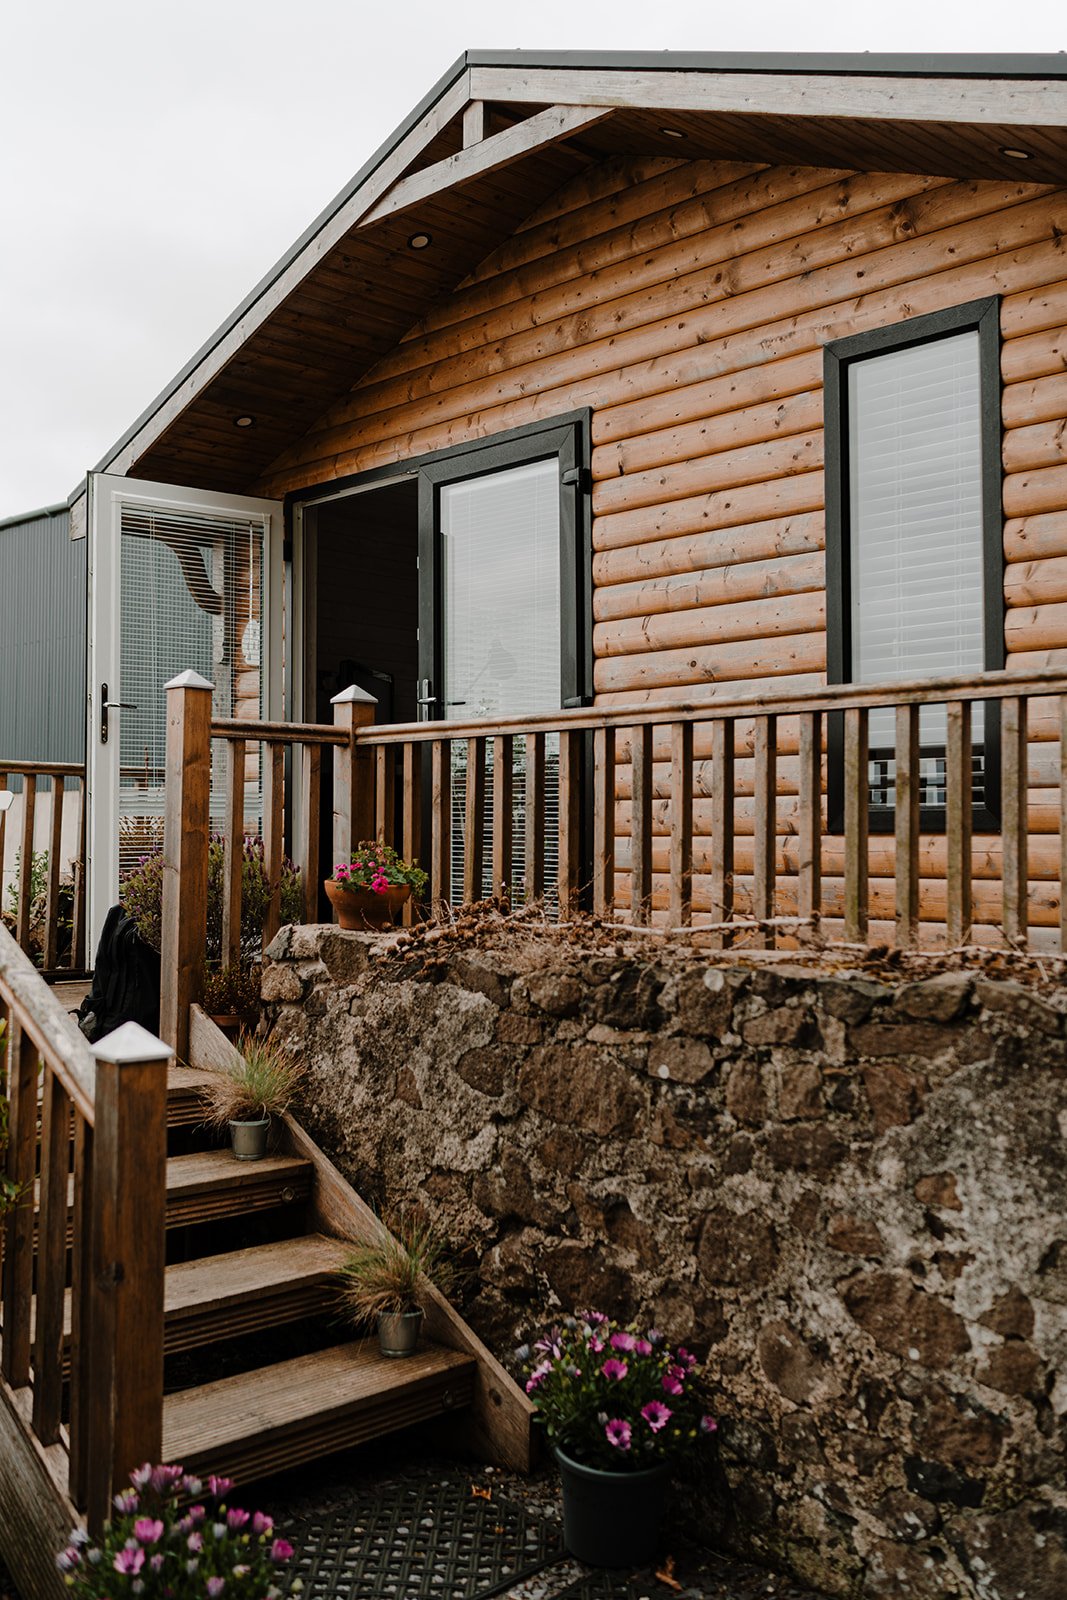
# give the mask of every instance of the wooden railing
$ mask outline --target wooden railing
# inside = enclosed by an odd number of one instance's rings
[[[890,938],[903,949],[934,938],[955,947],[972,938],[1023,948],[1038,929],[1045,943],[1067,950],[1067,908],[1060,890],[1067,864],[1067,672],[1050,670],[763,694],[571,710],[521,718],[374,726],[372,700],[356,688],[337,698],[334,725],[210,721],[210,686],[186,673],[170,687],[164,902],[163,1035],[182,1055],[188,1006],[197,996],[205,916],[211,739],[227,741],[224,952],[239,950],[245,757],[251,744],[261,743],[267,868],[274,891],[265,938],[276,932],[285,817],[285,749],[292,749],[297,829],[293,853],[303,872],[306,918],[318,920],[321,749],[334,747],[334,859],[344,859],[358,839],[379,836],[425,864],[431,905],[470,903],[492,893],[512,902],[544,897],[562,920],[586,905],[599,917],[681,929],[698,923],[710,944],[768,945],[820,923],[823,935],[852,943]],[[893,794],[878,833],[871,829],[869,721],[880,707],[893,711]],[[998,751],[997,794],[981,797],[1000,822],[975,833],[973,707],[990,706],[987,751]],[[945,708],[936,826],[922,804],[920,712]],[[837,761],[841,816],[828,816],[828,768]],[[1036,837],[1038,893],[1031,895],[1030,859]],[[452,785],[462,772],[462,802]]]
[[[11,1120],[5,1170],[22,1195],[3,1226],[2,1333],[0,1340],[0,1488],[0,1505],[11,1508],[35,1493],[86,1513],[90,1527],[99,1530],[107,1516],[112,1492],[141,1461],[159,1459],[162,1433],[166,1098],[166,1066],[172,1052],[135,1024],[128,1024],[92,1049],[7,930],[0,928],[0,1017],[6,1024],[4,1061]],[[69,1372],[68,1409],[64,1409],[64,1371]],[[28,1507],[24,1527],[40,1525]]]
[[[15,937],[25,952],[33,954],[41,969],[50,975],[65,970],[80,972],[85,969],[85,850],[86,794],[84,765],[68,763],[49,763],[0,759],[0,880],[6,884],[14,876],[14,903]],[[38,806],[46,783],[50,788],[51,798],[45,847],[35,854],[45,856],[43,917],[34,925],[34,864]],[[71,877],[69,928],[62,928],[61,897],[65,864],[69,865]],[[20,801],[21,817],[18,828],[8,828],[8,815]],[[8,787],[12,776],[22,779],[21,796]],[[11,909],[5,886],[4,910]]]

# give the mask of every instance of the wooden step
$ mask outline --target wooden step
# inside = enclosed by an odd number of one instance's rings
[[[337,1271],[353,1247],[346,1242],[316,1233],[173,1265],[165,1270],[165,1349],[169,1354],[332,1311],[338,1304]]]
[[[311,1189],[312,1167],[310,1161],[285,1155],[269,1155],[258,1161],[237,1161],[229,1150],[209,1150],[167,1159],[167,1228],[176,1227],[233,1217],[306,1202]]]
[[[473,1394],[476,1358],[430,1344],[406,1359],[382,1358],[376,1341],[362,1340],[337,1346],[167,1396],[164,1401],[163,1460],[182,1463],[188,1472],[221,1474],[245,1483],[469,1405]]]
[[[201,1093],[206,1083],[214,1074],[184,1066],[173,1065],[168,1070],[167,1091],[167,1124],[170,1128],[202,1125],[204,1121],[204,1106]]]

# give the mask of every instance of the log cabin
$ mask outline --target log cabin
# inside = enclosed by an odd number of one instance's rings
[[[321,724],[336,693],[354,684],[375,700],[376,827],[435,857],[434,893],[446,899],[561,884],[560,897],[661,922],[822,916],[850,937],[1060,939],[1060,709],[1054,673],[1067,665],[1066,82],[1062,57],[638,56],[470,52],[460,59],[74,492],[71,532],[90,541],[87,748],[91,929],[115,898],[119,872],[161,829],[165,683],[187,667],[214,683],[214,718]],[[267,776],[247,744],[243,800],[226,802],[217,749],[211,814],[262,827]],[[290,770],[286,819],[300,810]]]

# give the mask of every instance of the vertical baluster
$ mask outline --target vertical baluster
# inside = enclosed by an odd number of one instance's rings
[[[969,937],[972,919],[972,846],[973,790],[972,718],[970,702],[957,702],[947,705],[946,772],[946,820],[947,884],[946,939],[950,948],[964,943]]]
[[[670,724],[671,780],[669,866],[669,925],[673,927],[687,926],[691,923],[692,900],[693,782],[693,725],[690,721]]]
[[[467,740],[467,758],[464,845],[464,904],[482,899],[483,887],[485,780],[485,760],[486,742],[484,737],[472,737]]]
[[[59,1439],[63,1369],[63,1331],[67,1249],[68,1191],[71,1121],[70,1104],[52,1069],[46,1065],[42,1089],[40,1193],[38,1231],[35,1332],[33,1351],[33,1429],[42,1444],[54,1444]]]
[[[919,904],[920,777],[919,710],[918,705],[900,705],[896,707],[895,858],[895,889],[896,945],[901,948],[913,948],[918,940]]]
[[[822,720],[820,712],[802,714],[799,719],[799,756],[800,764],[798,810],[798,916],[812,920],[819,912],[821,905],[822,774]]]
[[[311,924],[318,922],[322,874],[320,854],[322,746],[309,742],[301,747],[302,836],[298,853],[303,885],[304,919]]]
[[[614,915],[616,731],[614,727],[598,727],[594,733],[593,885],[593,911],[596,916],[611,919]]]
[[[581,735],[571,729],[560,732],[559,777],[558,890],[560,921],[568,921],[578,911],[578,893],[581,779]]]
[[[773,917],[775,909],[776,850],[777,739],[777,718],[771,715],[756,718],[754,739],[755,791],[753,914],[755,918],[765,921]],[[757,935],[757,944],[773,948],[775,943],[773,930]]]
[[[528,733],[525,737],[525,852],[524,896],[527,903],[542,898],[545,892],[544,873],[545,847],[545,735],[541,733]]]
[[[868,839],[869,799],[868,711],[865,706],[845,710],[844,834],[845,838],[845,939],[852,942],[866,941],[868,928]]]
[[[1028,785],[1027,706],[1025,699],[1013,696],[1003,700],[1001,705],[1003,897],[1003,930],[1006,941],[1013,947],[1025,948],[1028,937]]]
[[[9,1212],[5,1222],[5,1246],[3,1254],[3,1341],[0,1347],[0,1373],[13,1388],[26,1385],[30,1376],[30,1310],[33,1276],[34,1209],[32,1199],[37,1153],[37,1092],[38,1052],[31,1038],[19,1027],[12,1028],[9,1016],[8,1057],[9,1140],[7,1154],[7,1175],[29,1198]]]
[[[245,823],[245,777],[246,741],[227,739],[225,756],[224,839],[222,923],[222,966],[238,967],[241,955],[241,915],[242,875]]]
[[[263,930],[263,945],[265,949],[280,928],[281,881],[284,846],[284,745],[272,742],[266,746],[264,809],[264,855],[270,894]]]
[[[394,751],[390,745],[377,745],[375,752],[375,837],[392,846],[394,839],[395,799],[394,782]]]
[[[492,889],[495,896],[510,899],[512,894],[513,798],[513,774],[512,741],[511,736],[494,736],[493,741],[493,800]]]
[[[45,923],[44,969],[52,972],[56,969],[58,957],[59,901],[64,793],[64,779],[54,773],[51,780],[51,810]]]
[[[712,835],[711,916],[713,924],[722,924],[732,919],[734,899],[734,809],[735,801],[734,722],[716,718],[711,724],[712,770],[713,787],[712,806]],[[721,928],[713,931],[711,940],[713,948],[724,948],[729,940]]]
[[[76,823],[77,858],[74,871],[74,892],[71,961],[72,969],[80,971],[85,969],[86,862],[86,781],[83,775],[78,780],[77,818]],[[3,858],[2,841],[0,841],[0,865]]]
[[[23,809],[20,854],[20,866],[17,901],[16,940],[24,950],[28,950],[32,900],[33,851],[37,782],[37,775],[31,773],[23,776]]]
[[[631,729],[631,917],[635,924],[644,925],[650,921],[652,893],[652,765],[651,728],[646,724],[638,724]]]
[[[451,830],[452,826],[451,795],[451,740],[433,740],[431,762],[431,831],[430,854],[430,890],[431,906],[436,909],[441,903],[449,901],[451,893]]]
[[[77,1110],[74,1119],[73,1202],[71,1218],[71,1325],[70,1348],[69,1485],[71,1498],[78,1509],[84,1509],[86,1502],[88,1458],[88,1397],[90,1381],[91,1258],[90,1201],[92,1178],[93,1131]]]
[[[423,745],[409,740],[403,745],[402,768],[402,856],[410,862],[421,857],[422,806],[421,802]],[[405,926],[413,925],[416,914],[416,901],[410,897],[403,908],[402,918]]]

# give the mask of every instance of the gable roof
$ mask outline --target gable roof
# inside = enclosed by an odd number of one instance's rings
[[[412,328],[433,302],[456,286],[565,182],[598,161],[646,156],[735,160],[1060,183],[1067,164],[1067,57],[1055,56],[949,56],[528,53],[471,51],[461,57],[102,459],[96,470],[234,491],[249,490],[273,460]],[[255,426],[237,429],[235,417],[253,415]],[[418,234],[431,235],[426,249],[409,245]],[[1004,153],[1024,149],[1025,161]]]

